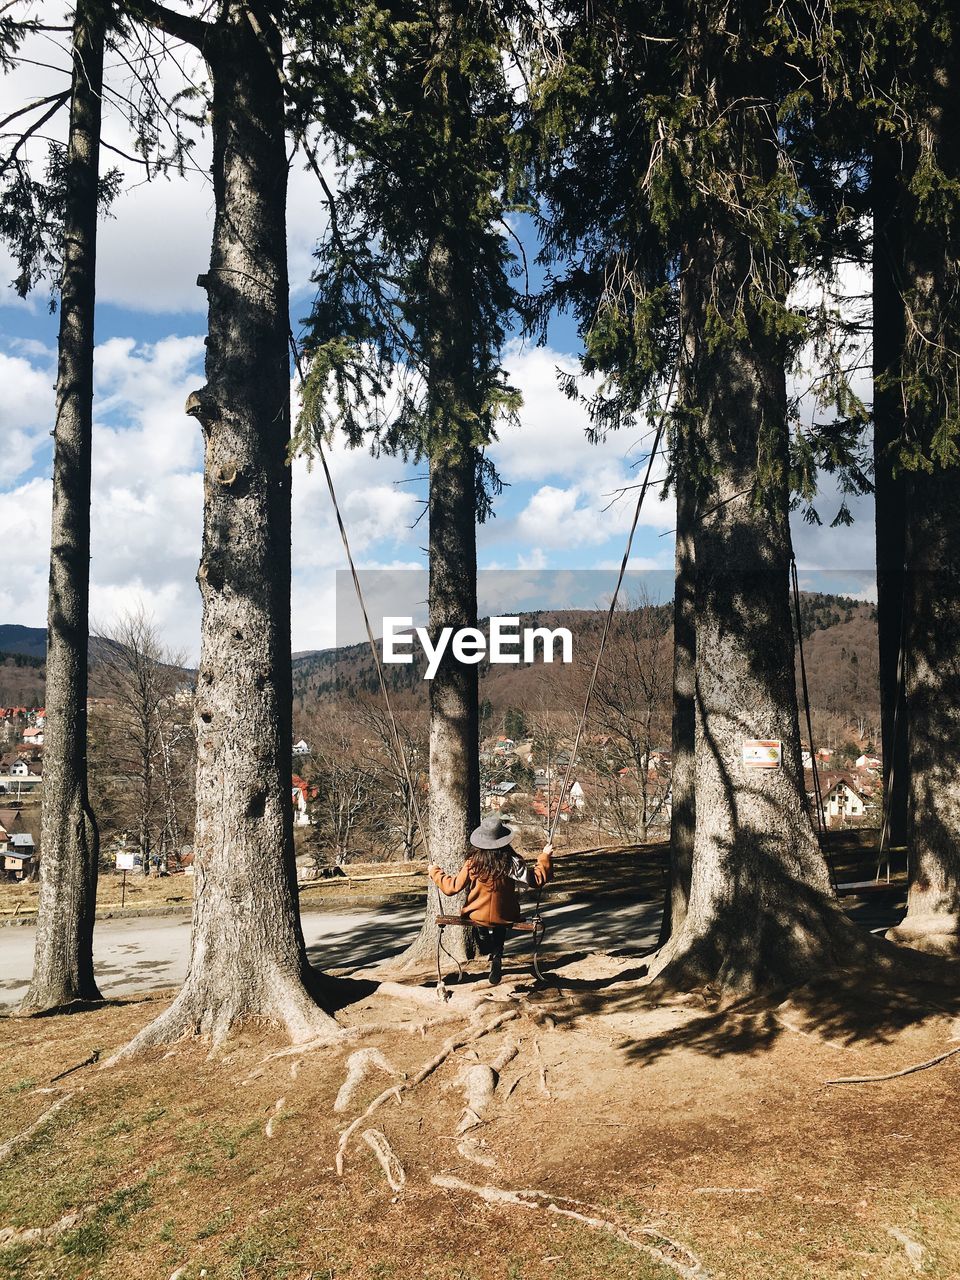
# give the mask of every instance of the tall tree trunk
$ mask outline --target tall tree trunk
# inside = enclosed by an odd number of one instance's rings
[[[216,210],[210,271],[203,281],[210,299],[205,388],[189,397],[186,411],[200,420],[205,440],[203,549],[198,576],[204,608],[195,714],[197,739],[195,888],[191,955],[186,982],[174,1004],[129,1045],[130,1052],[192,1033],[209,1033],[216,1044],[241,1020],[254,1018],[284,1025],[294,1042],[333,1031],[336,1024],[315,1002],[316,978],[307,961],[297,904],[291,804],[292,685],[290,629],[290,470],[285,460],[290,428],[289,326],[285,212],[287,177],[279,40],[250,21],[247,4],[231,3],[202,43],[213,81],[213,173]]]
[[[68,143],[54,454],[53,501],[47,637],[45,758],[41,837],[40,888],[33,978],[23,1003],[24,1010],[51,1010],[78,1000],[99,1000],[92,962],[99,852],[98,832],[89,807],[87,779],[87,683],[95,279],[103,57],[109,7],[98,0],[79,0],[73,28],[73,86]]]
[[[462,208],[464,192],[446,187],[436,195],[436,226],[428,250],[427,271],[429,439],[429,632],[434,640],[443,627],[477,626],[476,570],[477,452],[474,435],[481,414],[474,374],[474,292],[471,272],[475,265],[465,258],[462,242],[472,211]],[[459,870],[468,848],[468,836],[480,821],[478,666],[458,663],[448,648],[430,686],[429,772],[429,856],[448,873]],[[471,145],[473,122],[469,92],[460,63],[459,35],[466,17],[458,0],[441,0],[436,9],[436,55],[445,59],[441,112],[444,138],[454,158]],[[429,888],[422,929],[402,958],[413,967],[433,959],[437,949],[436,913],[457,913],[463,899],[446,899],[432,884]],[[460,960],[473,953],[473,931],[456,929],[443,945]]]
[[[908,571],[905,598],[906,697],[909,705],[908,740],[911,764],[908,841],[909,881],[906,917],[887,935],[891,940],[924,950],[949,954],[960,953],[960,712],[960,508],[956,499],[960,488],[960,467],[912,475],[908,484]]]
[[[698,457],[710,459],[711,470],[694,530],[696,638],[696,826],[687,917],[650,966],[668,983],[713,981],[734,994],[807,978],[841,953],[849,959],[859,939],[832,896],[828,872],[810,821],[803,783],[788,582],[791,549],[787,482],[787,409],[783,355],[756,315],[745,313],[745,333],[731,330],[719,350],[707,342],[710,310],[733,316],[751,267],[750,250],[739,229],[725,230],[718,219],[699,236],[699,247],[688,267],[693,284],[682,323],[695,344],[694,396],[699,409],[692,432]],[[775,770],[746,770],[742,761],[743,741],[756,738],[782,741],[782,768]],[[761,474],[758,458],[769,460]]]
[[[888,935],[892,940],[933,952],[960,953],[960,510],[957,503],[960,467],[934,455],[931,468],[913,471],[906,482],[906,579],[904,591],[904,665],[907,708],[906,741],[910,762],[908,824],[909,878],[907,917]],[[905,163],[899,175],[901,223],[899,265],[905,340],[900,361],[910,410],[909,436],[933,456],[935,434],[951,423],[955,448],[960,411],[957,292],[960,275],[960,229],[934,198],[933,207],[918,205],[912,182],[914,168],[924,163],[923,150],[928,147],[950,183],[960,181],[960,139],[951,116],[957,89],[954,49],[931,59],[927,107],[918,124],[916,144],[904,149]]]
[[[874,467],[882,763],[883,767],[885,839],[887,846],[902,846],[906,839],[909,762],[905,703],[901,673],[901,649],[903,634],[906,490],[902,467],[898,467],[897,449],[905,430],[905,414],[898,380],[905,333],[903,300],[899,281],[902,265],[900,190],[900,146],[886,138],[877,144],[874,155],[873,194],[874,224],[873,287]]]
[[[440,428],[430,461],[429,510],[429,632],[434,643],[443,627],[475,627],[477,623],[476,478],[476,450],[472,442],[470,333],[468,321],[469,273],[456,252],[453,233],[439,237],[431,249],[429,272],[433,334],[429,383],[432,415]],[[434,862],[451,874],[460,869],[469,846],[469,835],[480,821],[479,743],[479,667],[458,662],[448,646],[429,689],[430,720],[429,741],[430,786],[428,819],[430,854]],[[446,898],[432,885],[428,887],[424,924],[402,959],[414,967],[436,956],[438,931],[435,915],[458,912],[461,900]],[[455,929],[443,945],[460,960],[472,952],[472,933]]]
[[[695,735],[696,725],[695,696],[696,626],[694,560],[695,490],[689,471],[689,461],[685,450],[677,468],[677,512],[673,624],[674,646],[673,660],[670,876],[659,940],[664,944],[673,932],[681,928],[686,915],[691,880],[696,813],[695,794]]]

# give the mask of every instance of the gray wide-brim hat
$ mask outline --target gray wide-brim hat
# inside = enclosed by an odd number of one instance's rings
[[[511,842],[515,834],[515,829],[502,822],[498,816],[491,815],[481,820],[480,825],[471,833],[470,841],[473,846],[484,849],[493,849],[503,847]]]

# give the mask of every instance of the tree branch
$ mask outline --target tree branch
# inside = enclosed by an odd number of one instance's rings
[[[206,41],[211,37],[214,29],[213,24],[199,18],[174,11],[152,0],[133,0],[127,7],[127,15],[135,19],[139,19],[167,34],[191,45],[203,52]]]
[[[29,139],[37,133],[66,103],[70,97],[70,90],[55,98],[52,106],[23,132],[7,157],[0,166],[0,177],[2,177],[15,161],[18,155]]]
[[[12,112],[0,121],[0,129],[4,128],[15,119],[43,106],[56,102],[58,106],[63,105],[69,100],[71,90],[66,90],[34,101]]]

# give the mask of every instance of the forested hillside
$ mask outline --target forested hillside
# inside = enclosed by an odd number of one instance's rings
[[[879,710],[876,612],[875,605],[831,594],[801,593],[801,621],[811,701],[818,738],[841,744],[848,728],[863,740],[874,741],[878,735]],[[604,617],[596,611],[571,610],[521,614],[520,627],[568,628],[573,635],[574,669],[544,668],[543,663],[507,665],[480,664],[480,674],[488,721],[499,724],[512,707],[525,708],[538,701],[555,710],[568,705],[578,669],[593,659]],[[293,661],[295,708],[298,714],[350,692],[378,693],[376,671],[366,642],[340,648],[296,654]],[[43,630],[5,625],[0,632],[0,705],[40,705],[44,701]],[[417,700],[425,697],[425,656],[415,644],[413,664],[387,665],[384,669],[391,690]],[[96,644],[91,657],[91,692],[97,694]],[[651,606],[669,624],[671,605]]]
[[[803,643],[815,732],[819,740],[840,746],[849,728],[862,740],[875,741],[879,734],[878,663],[876,609],[873,604],[834,594],[803,592],[800,596]],[[301,712],[350,692],[378,693],[376,671],[366,643],[298,655],[294,659],[295,707]],[[479,668],[488,719],[498,724],[511,708],[526,708],[539,701],[552,710],[570,706],[570,693],[578,678],[573,671],[557,666],[545,669],[543,664],[492,665],[485,660]],[[574,669],[593,662],[604,617],[597,611],[570,610],[520,614],[520,627],[567,627],[574,636]],[[425,699],[425,658],[416,645],[412,665],[388,665],[384,669],[391,690]],[[663,614],[669,628],[672,606],[651,606]]]

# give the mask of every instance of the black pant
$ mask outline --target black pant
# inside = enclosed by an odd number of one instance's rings
[[[482,955],[497,956],[502,956],[507,932],[506,926],[495,926],[491,927],[477,926],[478,949]]]

